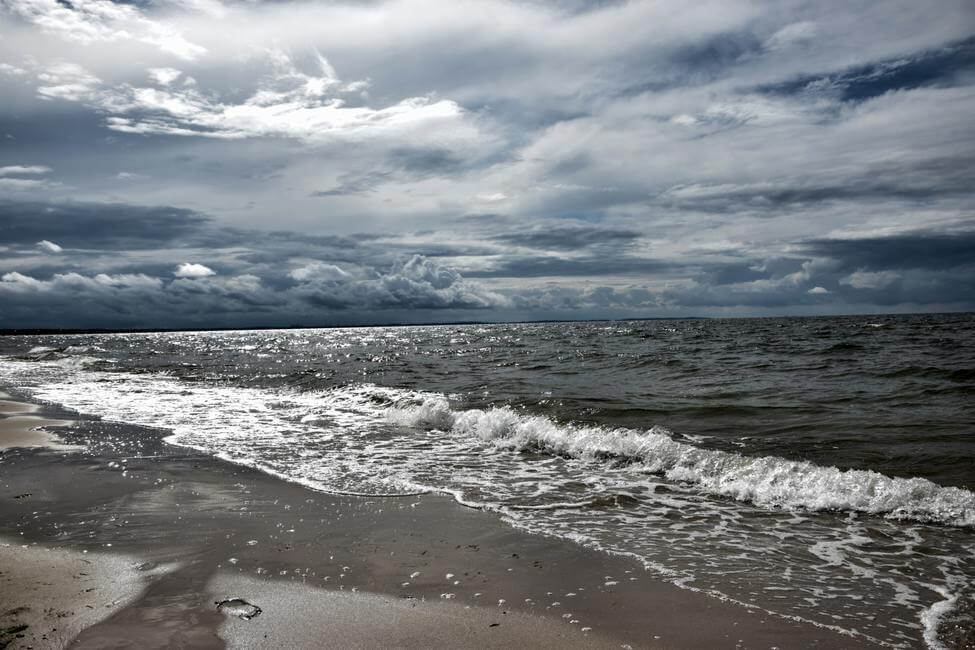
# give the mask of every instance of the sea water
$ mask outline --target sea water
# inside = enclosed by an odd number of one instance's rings
[[[432,491],[450,494],[461,504],[493,510],[510,525],[635,558],[658,578],[766,613],[798,619],[892,647],[945,646],[945,631],[975,626],[975,456],[975,315],[601,322],[6,337],[0,340],[0,385],[102,418],[164,429],[169,440],[327,492],[394,496]]]

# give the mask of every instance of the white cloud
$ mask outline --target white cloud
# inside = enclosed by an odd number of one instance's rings
[[[83,43],[123,41],[127,40],[141,42],[184,59],[194,59],[205,53],[207,49],[189,42],[173,28],[161,22],[147,18],[140,9],[133,5],[116,3],[109,0],[75,0],[70,3],[63,3],[56,0],[5,0],[6,8],[21,18],[37,25],[45,31],[56,34],[62,38]]]
[[[418,308],[443,308],[447,307],[473,309],[510,306],[508,299],[477,284],[464,279],[456,270],[420,255],[414,255],[407,261],[394,264],[389,273],[381,278],[381,287],[393,296],[395,303],[409,305]]]
[[[177,278],[202,278],[212,276],[217,273],[205,265],[194,263],[180,263],[173,273]]]
[[[45,189],[52,189],[61,184],[46,179],[28,178],[20,178],[16,176],[34,176],[47,174],[53,170],[49,167],[40,165],[12,165],[0,167],[0,192],[27,192]]]
[[[0,73],[13,76],[22,76],[28,74],[27,70],[11,64],[5,63],[0,63]]]
[[[495,192],[493,193],[487,193],[477,194],[474,198],[478,201],[488,203],[495,203],[505,201],[510,197],[502,192]]]
[[[59,253],[63,252],[63,248],[57,244],[47,240],[42,240],[37,242],[36,246],[42,250],[46,252],[53,253]]]
[[[120,113],[143,110],[154,115],[147,118],[111,117],[106,121],[110,129],[128,133],[179,135],[190,135],[221,138],[272,137],[289,137],[312,141],[326,140],[330,137],[358,137],[393,134],[426,126],[432,129],[439,123],[443,129],[462,115],[462,109],[454,102],[423,97],[410,98],[387,108],[377,110],[366,107],[346,107],[341,99],[310,103],[288,100],[272,103],[283,98],[257,94],[241,105],[214,103],[191,89],[174,93],[147,89],[133,89],[128,103]]]
[[[509,306],[509,299],[465,279],[455,270],[423,256],[415,255],[408,259],[395,263],[387,273],[379,274],[374,273],[364,278],[354,278],[336,267],[323,263],[316,263],[290,273],[292,277],[301,283],[288,292],[292,297],[310,305],[322,308],[379,310],[388,309],[480,309]]]
[[[50,167],[38,165],[15,165],[11,166],[0,167],[0,177],[15,175],[33,175],[46,174],[52,171]]]
[[[808,294],[815,295],[821,295],[830,294],[829,290],[828,290],[823,287],[819,286],[815,286],[807,291]]]
[[[288,275],[294,279],[300,281],[309,281],[313,280],[330,281],[345,281],[351,278],[349,273],[334,265],[316,261],[316,262],[291,270]]]
[[[99,95],[98,90],[102,81],[91,74],[79,64],[61,61],[51,65],[38,74],[37,78],[43,84],[38,87],[37,91],[40,98],[49,100],[58,99],[78,102],[95,100]]]
[[[886,287],[901,278],[900,274],[894,271],[887,270],[875,272],[857,271],[843,278],[838,281],[842,284],[848,285],[856,289],[881,289]]]
[[[10,191],[17,192],[43,188],[48,185],[45,181],[29,179],[0,178],[0,191]]]
[[[757,96],[735,96],[713,103],[697,116],[697,121],[709,122],[721,124],[735,124],[755,126],[775,126],[789,122],[799,122],[807,108],[791,102]]]
[[[161,86],[168,86],[174,82],[183,73],[179,70],[174,68],[150,68],[147,72],[151,79]]]
[[[272,70],[246,99],[223,100],[214,93],[201,91],[194,83],[174,85],[179,71],[168,68],[152,68],[149,75],[162,87],[141,87],[128,84],[107,84],[76,63],[60,62],[49,66],[38,75],[40,98],[80,102],[109,115],[105,121],[108,128],[125,133],[194,136],[228,139],[259,137],[294,138],[311,142],[328,140],[336,137],[357,139],[378,136],[429,138],[444,146],[483,139],[480,130],[456,102],[431,96],[410,97],[381,108],[360,105],[350,106],[340,94],[351,88],[361,88],[366,82],[342,85],[329,61],[316,53],[317,74],[306,74],[297,68],[290,56],[279,50],[269,50],[266,55]]]
[[[777,31],[765,41],[764,46],[766,50],[773,51],[782,50],[795,45],[812,40],[816,35],[817,31],[817,27],[815,23],[810,21],[803,21],[787,25]]]
[[[0,290],[4,290],[20,293],[28,291],[35,291],[47,289],[47,284],[32,277],[24,275],[18,272],[9,272],[0,277]]]
[[[113,275],[101,273],[94,276],[94,280],[97,284],[108,287],[127,289],[160,289],[163,285],[162,280],[142,274],[119,274]]]

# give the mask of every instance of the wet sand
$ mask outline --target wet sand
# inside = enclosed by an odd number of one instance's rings
[[[147,582],[154,578],[154,572],[141,570],[138,561],[118,554],[78,552],[34,546],[22,546],[9,539],[0,541],[0,647],[63,648],[84,629],[108,617],[139,596]]]
[[[8,449],[18,447],[44,447],[63,450],[71,450],[72,446],[62,444],[56,436],[45,429],[51,427],[64,427],[73,423],[68,420],[60,420],[41,417],[33,415],[24,415],[37,412],[40,407],[34,404],[6,399],[0,399],[0,416],[4,416],[0,421],[0,449]],[[9,397],[5,394],[0,393],[0,397]]]
[[[683,590],[659,580],[628,558],[609,556],[567,542],[512,529],[491,513],[468,509],[441,495],[381,499],[327,495],[163,442],[159,431],[97,421],[45,408],[46,419],[75,421],[61,436],[67,444],[85,445],[87,451],[72,453],[43,448],[9,448],[0,455],[0,536],[34,546],[29,553],[56,546],[69,554],[110,555],[139,574],[140,592],[97,621],[78,617],[70,630],[82,630],[70,647],[196,648],[331,647],[511,647],[520,643],[533,647],[734,648],[806,647],[823,648],[874,647],[862,640]],[[63,594],[76,594],[77,582],[65,572],[54,575],[20,578],[3,590],[3,608],[45,607],[30,585],[42,579],[62,586]],[[216,602],[240,597],[263,611],[247,621],[217,610]],[[0,572],[16,560],[0,553]],[[10,648],[27,646],[18,638]]]
[[[0,414],[5,415],[10,415],[24,413],[33,413],[41,409],[38,405],[26,402],[9,400],[10,396],[5,393],[0,392]]]

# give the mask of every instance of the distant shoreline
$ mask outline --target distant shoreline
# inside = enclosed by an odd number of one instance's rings
[[[355,329],[379,327],[419,327],[507,325],[563,323],[600,323],[706,320],[759,320],[796,318],[801,319],[849,318],[858,317],[902,317],[975,314],[969,311],[956,312],[932,312],[848,314],[759,316],[685,316],[663,317],[632,317],[605,319],[548,319],[501,321],[438,321],[417,323],[401,322],[357,324],[327,324],[317,325],[297,324],[285,326],[274,326],[266,325],[171,328],[0,328],[0,336],[25,336],[158,333],[285,330],[322,329]]]

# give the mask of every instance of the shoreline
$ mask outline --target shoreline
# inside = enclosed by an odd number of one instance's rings
[[[6,449],[40,447],[65,451],[73,450],[73,446],[61,444],[56,435],[47,429],[51,427],[66,427],[74,423],[70,420],[53,419],[35,415],[42,408],[34,403],[11,400],[6,393],[0,392],[0,450]]]
[[[72,647],[97,647],[139,638],[141,647],[165,647],[178,639],[186,647],[237,647],[306,646],[318,638],[341,638],[343,647],[374,646],[381,640],[407,648],[437,644],[458,647],[509,647],[520,639],[539,647],[759,647],[792,646],[834,648],[877,647],[868,641],[731,604],[663,582],[629,558],[608,555],[562,540],[530,534],[507,526],[495,514],[466,508],[443,495],[385,498],[329,495],[190,450],[166,444],[160,431],[106,422],[45,407],[38,412],[50,421],[74,421],[60,436],[68,445],[84,444],[84,451],[16,447],[0,451],[0,537],[17,540],[33,549],[59,547],[71,553],[96,553],[138,559],[146,582],[140,594],[102,620],[85,626]],[[252,620],[229,619],[215,608],[215,601],[238,597],[264,610]],[[0,613],[30,595],[6,590]],[[12,560],[0,553],[0,570]],[[21,416],[8,414],[0,423]]]

